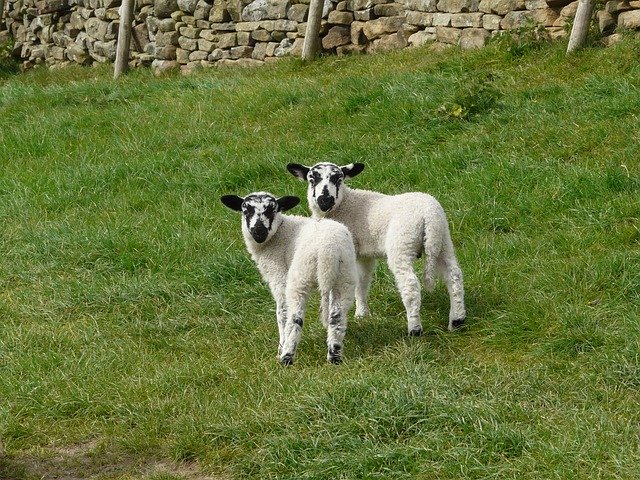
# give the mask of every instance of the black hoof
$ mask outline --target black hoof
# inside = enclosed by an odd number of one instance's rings
[[[293,355],[291,354],[286,354],[280,358],[280,363],[285,366],[288,366],[293,365]]]
[[[465,318],[461,318],[463,319],[457,319],[452,321],[451,324],[452,329],[456,329],[461,327],[463,326],[465,322]]]
[[[328,361],[333,364],[338,364],[342,362],[342,345],[338,344],[333,344],[329,350],[328,355]]]
[[[416,326],[409,331],[409,336],[413,337],[417,337],[422,335],[423,330],[421,326]]]
[[[328,359],[330,363],[335,364],[341,364],[342,362],[342,356],[340,355],[333,355],[328,357]]]

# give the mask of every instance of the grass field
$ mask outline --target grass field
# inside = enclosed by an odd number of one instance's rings
[[[563,45],[497,44],[476,52],[412,50],[376,56],[325,59],[308,66],[294,60],[257,70],[215,70],[188,77],[156,78],[142,70],[114,83],[109,69],[70,69],[5,77],[0,82],[0,430],[5,453],[0,459],[2,480],[61,479],[473,479],[640,479],[640,42],[630,39],[611,49],[591,48],[566,59]],[[242,243],[238,217],[220,204],[219,195],[260,190],[304,196],[305,186],[285,172],[286,162],[310,164],[322,160],[365,163],[367,168],[351,185],[389,193],[420,189],[436,196],[446,209],[465,278],[468,321],[464,330],[447,333],[448,298],[443,285],[423,297],[423,337],[407,338],[403,307],[386,266],[379,265],[371,295],[372,317],[350,321],[342,366],[327,365],[316,299],[311,306],[296,364],[288,369],[276,363],[277,333],[273,303]],[[305,202],[291,213],[307,213]]]

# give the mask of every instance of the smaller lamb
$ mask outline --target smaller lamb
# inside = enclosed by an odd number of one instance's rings
[[[424,283],[427,290],[434,290],[436,272],[441,276],[447,287],[450,299],[449,331],[464,324],[465,315],[463,276],[456,257],[445,212],[439,202],[427,193],[411,192],[395,195],[386,195],[378,192],[350,188],[344,182],[361,173],[365,166],[361,162],[340,167],[334,163],[316,163],[311,167],[291,163],[286,166],[291,174],[308,184],[307,193],[308,203],[314,218],[331,218],[347,226],[353,235],[358,257],[358,284],[356,290],[356,316],[366,316],[369,312],[367,297],[377,258],[386,257],[389,268],[393,274],[406,310],[409,336],[417,336],[423,332],[420,317],[421,294],[419,281],[413,269],[413,263],[420,255],[425,255],[424,270]]]
[[[341,363],[347,323],[347,314],[354,301],[356,278],[356,257],[353,239],[349,231],[344,225],[328,219],[318,220],[306,217],[287,215],[282,213],[296,206],[300,201],[299,197],[289,196],[278,198],[266,192],[254,192],[243,198],[235,195],[226,195],[220,198],[225,206],[242,213],[242,231],[246,246],[268,286],[276,303],[276,314],[279,331],[278,358],[283,365],[291,365],[301,336],[307,299],[312,288],[318,287],[321,294],[321,320],[327,330],[328,362]]]

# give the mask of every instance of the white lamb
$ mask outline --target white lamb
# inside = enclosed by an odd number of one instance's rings
[[[276,304],[276,313],[279,330],[279,345],[278,354],[281,364],[292,365],[296,349],[301,337],[306,302],[312,288],[317,286],[321,293],[321,320],[327,331],[328,361],[338,363],[342,360],[343,344],[347,322],[347,313],[353,303],[357,275],[356,258],[353,239],[346,226],[331,220],[316,220],[306,217],[285,215],[281,213],[295,207],[300,201],[299,197],[287,196],[277,199],[267,192],[255,192],[243,198],[235,195],[227,195],[220,198],[227,207],[242,213],[242,231],[246,246],[263,277],[269,286]]]
[[[356,287],[356,316],[363,316],[369,313],[367,298],[377,258],[386,257],[407,313],[409,335],[419,335],[423,332],[420,317],[421,294],[419,281],[412,265],[418,256],[425,255],[424,279],[425,287],[431,291],[434,287],[437,270],[446,284],[450,298],[449,331],[462,325],[465,319],[463,276],[456,257],[445,212],[437,200],[428,194],[417,192],[389,195],[371,191],[350,188],[343,183],[363,171],[365,164],[357,163],[341,167],[331,163],[319,163],[311,167],[291,163],[286,168],[298,179],[308,182],[307,199],[314,218],[331,218],[345,224],[352,233],[358,257],[358,283]]]

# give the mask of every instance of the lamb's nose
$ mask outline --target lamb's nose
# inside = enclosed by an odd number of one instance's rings
[[[327,212],[328,211],[333,207],[335,203],[335,199],[331,196],[327,195],[322,195],[318,197],[317,202],[318,206],[323,212]]]
[[[267,228],[259,221],[251,230],[251,234],[254,239],[257,243],[263,243],[266,239],[269,232]]]

